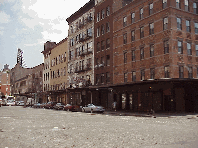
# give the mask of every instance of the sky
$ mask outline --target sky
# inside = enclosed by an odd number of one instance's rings
[[[44,62],[43,58],[43,54],[41,53],[44,49],[44,43],[48,41],[52,41],[57,43],[67,37],[69,27],[66,19],[86,4],[90,0],[56,0],[58,1],[50,0],[0,0],[0,70],[2,70],[4,64],[8,64],[10,69],[16,65],[17,59],[17,52],[19,47],[23,52],[23,57],[28,68],[34,67]]]

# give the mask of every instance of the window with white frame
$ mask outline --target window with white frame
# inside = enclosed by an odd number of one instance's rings
[[[136,71],[132,71],[132,81],[135,82],[136,80]]]
[[[124,28],[127,24],[127,17],[125,17],[127,16],[123,17],[123,26]]]
[[[176,7],[177,9],[181,9],[181,5],[180,0],[176,0]]]
[[[195,30],[195,34],[198,34],[198,23],[196,21],[194,24]]]
[[[190,20],[186,20],[186,30],[187,32],[191,32],[190,24]]]
[[[164,69],[165,78],[169,78],[170,76],[170,75],[169,72],[170,74],[169,70],[169,66],[165,66]]]
[[[135,21],[135,12],[131,13],[131,23],[134,23]]]
[[[154,55],[154,44],[151,44],[150,47],[150,57],[153,57]]]
[[[188,55],[192,55],[191,43],[188,43],[187,41],[187,53]]]
[[[163,6],[163,9],[167,7],[167,0],[162,0],[163,4],[162,8]]]
[[[155,34],[154,33],[154,23],[150,23],[149,26],[149,35]]]
[[[193,10],[194,14],[198,14],[198,2],[194,2],[193,5]]]
[[[153,14],[153,3],[152,3],[150,4],[149,5],[149,15]]]
[[[144,18],[143,17],[143,8],[140,8],[140,19]]]
[[[106,32],[109,32],[110,30],[110,23],[108,21],[106,24]]]
[[[168,28],[168,18],[166,16],[163,20],[163,30],[169,29]]]
[[[185,7],[185,11],[189,11],[189,0],[184,0]]]
[[[104,8],[101,12],[101,19],[104,19],[105,17],[105,10]]]
[[[110,7],[109,5],[106,9],[106,16],[109,16],[110,14]]]
[[[182,30],[182,23],[181,18],[178,18],[177,16],[177,29]]]
[[[100,35],[100,27],[98,27],[97,30],[97,37],[101,36]]]
[[[100,12],[98,12],[97,15],[97,22],[101,21],[100,20]]]
[[[183,42],[182,41],[178,41],[178,52],[179,54],[183,54]]]
[[[195,46],[196,54],[197,57],[198,55],[198,42]]]

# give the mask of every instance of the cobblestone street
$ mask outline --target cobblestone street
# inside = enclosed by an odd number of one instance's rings
[[[198,118],[196,114],[181,116],[156,116],[156,118],[150,117],[122,116],[117,116],[106,113],[104,114],[94,114],[78,112],[72,112],[51,110],[43,109],[25,108],[18,106],[4,106],[0,108],[0,147],[3,148],[36,148],[55,147],[59,148],[82,147],[86,148],[89,147],[108,147],[112,148],[121,147],[137,148],[142,147],[151,148],[198,148]]]

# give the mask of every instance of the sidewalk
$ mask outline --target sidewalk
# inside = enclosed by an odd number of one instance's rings
[[[123,111],[119,111],[107,110],[103,113],[106,115],[121,116],[129,116],[144,117],[155,117],[153,118],[160,117],[170,117],[168,118],[178,117],[185,116],[190,118],[195,117],[197,117],[198,119],[198,113],[181,113],[171,112],[167,112],[157,113],[151,114],[144,112],[139,112]]]

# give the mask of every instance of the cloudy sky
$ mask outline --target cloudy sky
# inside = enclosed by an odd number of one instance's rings
[[[68,35],[68,25],[65,19],[81,8],[85,4],[90,0],[88,0],[35,0],[0,0],[0,70],[4,67],[2,66],[6,64],[10,65],[9,68],[13,68],[15,66],[17,59],[17,49],[19,48],[23,50],[23,56],[25,60],[27,67],[33,67],[43,63],[43,56],[40,52],[44,50],[44,43],[50,40],[58,43]]]

